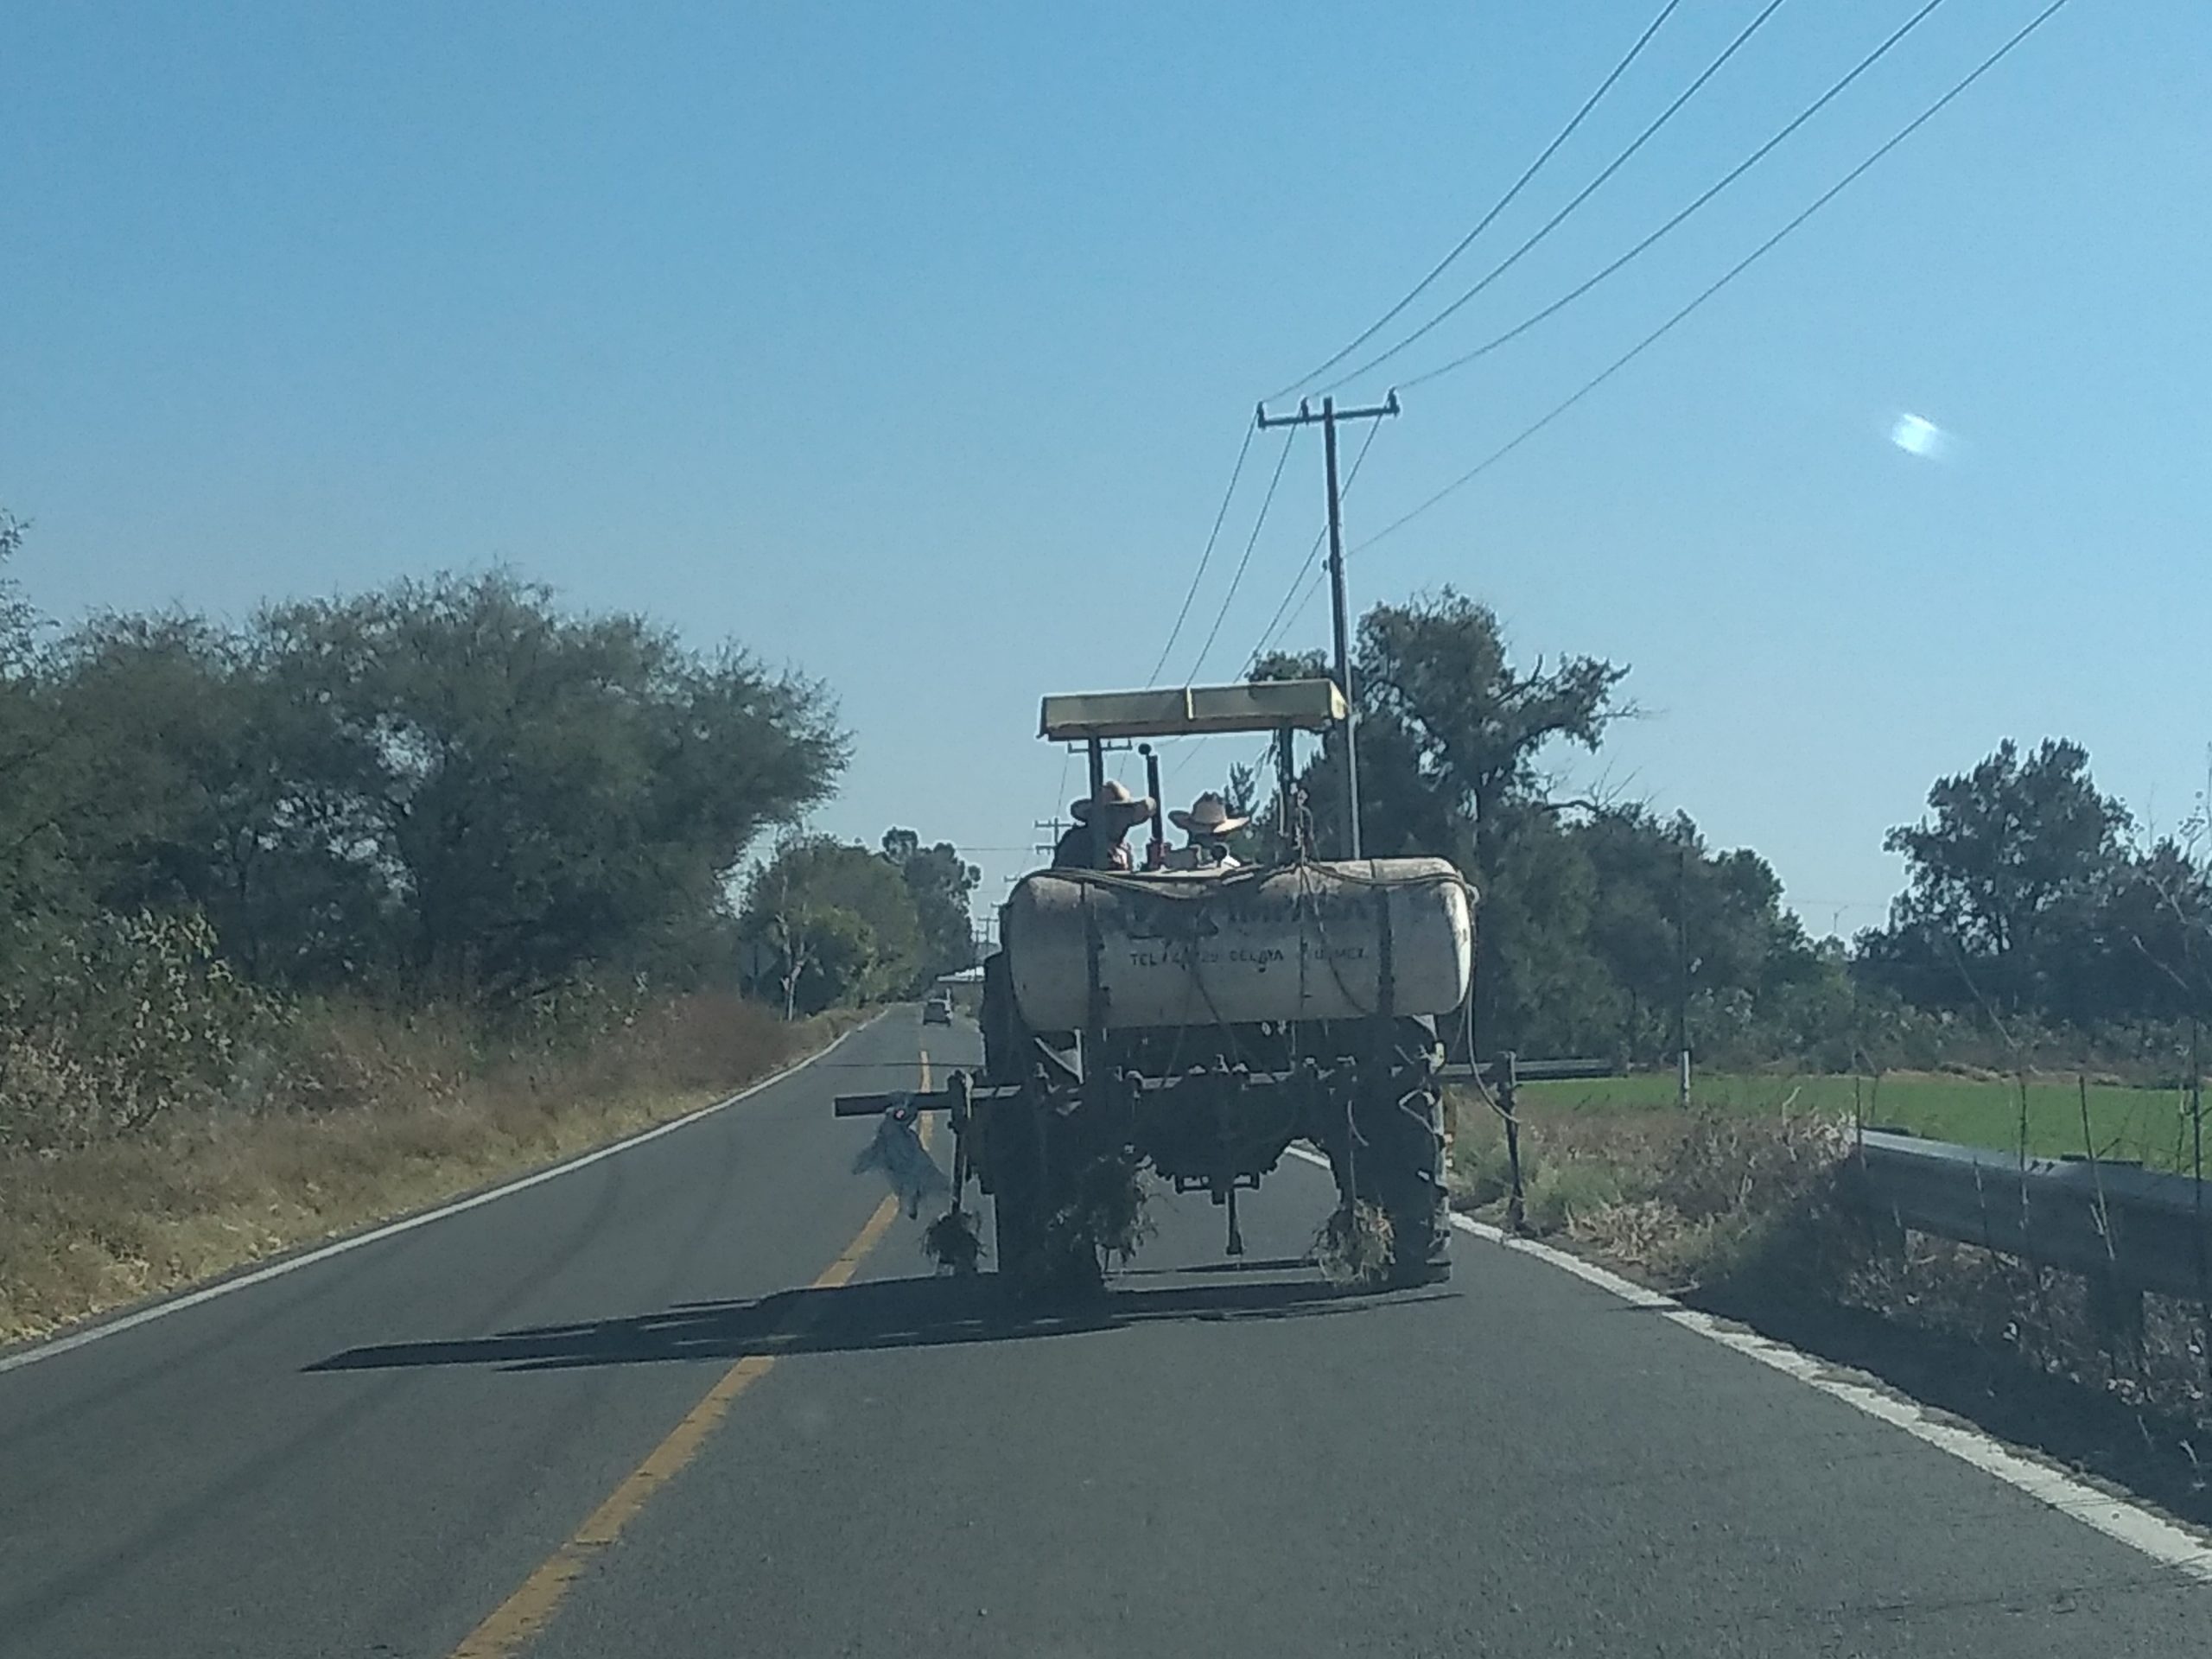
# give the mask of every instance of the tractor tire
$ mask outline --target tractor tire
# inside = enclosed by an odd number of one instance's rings
[[[1064,1147],[1058,1147],[1042,1113],[1032,1102],[1025,1100],[995,1108],[991,1132],[993,1149],[995,1270],[1005,1288],[1019,1298],[1087,1296],[1103,1289],[1103,1265],[1096,1245],[1058,1224],[1058,1217],[1073,1196],[1074,1185]]]
[[[1354,1160],[1359,1198],[1381,1208],[1391,1223],[1392,1247],[1385,1282],[1394,1287],[1441,1281],[1450,1276],[1450,1221],[1442,1097],[1427,1059],[1436,1039],[1426,1020],[1398,1020],[1389,1067],[1376,1075],[1355,1108],[1354,1119],[1361,1140]]]
[[[978,1021],[983,1045],[982,1081],[990,1085],[1020,1081],[1021,1067],[1021,1030],[1004,952],[995,952],[985,958]]]

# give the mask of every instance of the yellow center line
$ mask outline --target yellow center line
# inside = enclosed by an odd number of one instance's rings
[[[737,1361],[628,1477],[596,1508],[573,1535],[541,1565],[454,1650],[450,1659],[514,1659],[543,1631],[571,1588],[601,1552],[613,1542],[661,1487],[694,1459],[737,1397],[775,1365],[774,1356],[750,1355]],[[836,1289],[849,1283],[863,1259],[888,1230],[900,1211],[898,1198],[887,1197],[842,1253],[811,1282],[813,1291]],[[929,1058],[925,1050],[920,1057],[922,1090],[931,1088]],[[925,1147],[930,1139],[931,1122],[925,1113],[918,1128]]]

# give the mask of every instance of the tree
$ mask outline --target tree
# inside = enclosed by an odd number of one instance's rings
[[[0,966],[16,953],[10,943],[35,912],[48,903],[61,880],[60,822],[63,809],[57,789],[61,772],[55,752],[64,737],[62,723],[39,678],[38,617],[4,569],[22,546],[25,526],[10,514],[0,510]]]
[[[1449,588],[1405,605],[1379,605],[1361,619],[1355,658],[1363,849],[1371,857],[1423,853],[1453,860],[1484,896],[1478,929],[1477,1023],[1484,1049],[1529,1046],[1535,984],[1587,978],[1586,964],[1552,949],[1546,918],[1513,898],[1516,882],[1565,897],[1581,889],[1569,855],[1547,841],[1516,851],[1516,839],[1548,830],[1548,786],[1539,763],[1553,744],[1563,741],[1595,751],[1611,723],[1630,711],[1617,695],[1625,668],[1580,655],[1520,671],[1511,664],[1495,613]],[[1344,791],[1341,738],[1332,731],[1302,776],[1322,856],[1340,855]],[[1319,657],[1276,655],[1255,666],[1259,677],[1304,677],[1326,673]]]
[[[2105,889],[2096,914],[2090,971],[2085,976],[2096,993],[2088,1013],[2098,1020],[2175,1021],[2212,1015],[2212,873],[2194,844],[2202,829],[2192,825],[2193,833],[2160,838],[2147,849],[2127,853]]]
[[[1644,1062],[1674,1052],[1686,1010],[1693,1044],[1742,1057],[1800,1039],[1829,1041],[1851,992],[1840,962],[1824,961],[1781,903],[1780,880],[1754,852],[1710,850],[1687,814],[1663,820],[1638,807],[1555,799],[1544,770],[1547,753],[1561,741],[1595,751],[1613,721],[1632,712],[1618,694],[1625,670],[1596,658],[1573,656],[1523,670],[1512,664],[1493,613],[1449,590],[1408,606],[1380,606],[1362,620],[1357,664],[1363,849],[1372,856],[1427,855],[1452,860],[1478,886],[1477,1036],[1484,1052],[1608,1053]],[[1303,775],[1323,855],[1336,851],[1342,782],[1340,750],[1332,734]],[[1260,677],[1305,677],[1326,672],[1319,655],[1278,655],[1255,665]],[[1231,791],[1249,792],[1251,779],[1231,776]]]
[[[917,832],[893,827],[883,837],[881,856],[901,874],[915,907],[922,940],[917,983],[912,988],[918,991],[933,979],[974,966],[976,958],[969,899],[982,876],[980,868],[962,860],[956,847],[946,842],[925,849]]]
[[[2024,759],[2009,738],[1969,772],[1938,779],[1927,798],[1932,817],[1890,830],[1883,845],[1906,858],[1910,887],[1892,904],[1889,926],[1862,936],[1861,952],[1872,976],[1924,1006],[1970,1006],[1986,1001],[1993,1010],[2038,1009],[2068,1020],[2088,1014],[2091,992],[2082,974],[2100,903],[2125,864],[2121,838],[2131,820],[2120,802],[2098,792],[2089,774],[2087,752],[2070,741],[2046,740]]]
[[[1688,994],[1685,958],[1689,860],[1694,855],[1703,876],[1704,855],[1686,814],[1664,825],[1637,809],[1600,813],[1575,836],[1590,861],[1596,896],[1590,919],[1590,939],[1619,990],[1620,1027],[1615,1036],[1618,1052],[1631,1060],[1656,1060],[1677,1049],[1676,1027]]]
[[[1274,863],[1287,855],[1288,843],[1276,821],[1281,807],[1272,771],[1263,774],[1258,765],[1239,762],[1231,764],[1222,793],[1229,816],[1248,819],[1247,826],[1226,838],[1231,855],[1243,863]]]
[[[329,834],[302,779],[315,772],[319,714],[312,703],[280,696],[245,638],[188,616],[99,618],[67,640],[54,661],[54,687],[77,731],[78,788],[94,807],[75,830],[76,859],[98,904],[112,911],[195,909],[212,919],[228,954],[253,978],[280,981],[340,977],[359,967],[383,926],[376,880],[346,865],[337,849],[359,838]]]
[[[213,922],[229,958],[257,982],[305,988],[372,978],[404,995],[509,1001],[603,969],[700,974],[728,948],[728,880],[757,835],[824,798],[843,763],[846,742],[818,686],[766,672],[734,649],[703,657],[634,616],[569,616],[543,589],[497,575],[399,585],[354,599],[280,607],[232,629],[187,615],[100,618],[41,657],[22,687],[0,692],[0,766],[15,704],[41,709],[70,758],[37,817],[60,842],[79,906],[201,912]],[[15,902],[30,891],[30,875],[4,868]]]
[[[667,931],[719,905],[724,880],[760,830],[825,798],[847,753],[826,694],[808,682],[771,677],[735,649],[703,659],[684,650],[671,633],[632,616],[572,617],[557,611],[547,589],[499,575],[399,585],[353,601],[296,605],[266,613],[256,622],[255,652],[282,695],[323,711],[305,791],[359,809],[359,866],[384,882],[397,918],[397,967],[411,979],[451,993],[498,999],[531,994],[588,967],[646,957]]]
[[[768,988],[783,1005],[787,1018],[907,993],[922,965],[923,937],[912,897],[899,869],[880,854],[823,836],[786,839],[751,880],[739,920],[740,937],[760,946],[764,957],[754,988]]]
[[[0,573],[0,682],[16,682],[30,666],[35,653],[38,616],[11,578]],[[28,526],[3,509],[0,509],[0,572],[20,552]]]
[[[54,946],[57,930],[86,922],[97,906],[86,868],[86,846],[103,832],[111,813],[91,783],[104,758],[55,680],[54,649],[43,637],[48,626],[6,575],[4,566],[23,544],[25,525],[0,511],[0,976],[18,969],[37,974]]]

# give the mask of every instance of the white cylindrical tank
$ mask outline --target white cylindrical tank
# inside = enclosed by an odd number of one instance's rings
[[[1039,1031],[1079,1030],[1089,1023],[1091,953],[1095,941],[1104,1021],[1109,1029],[1362,1018],[1381,1009],[1386,962],[1394,1014],[1446,1014],[1463,1004],[1472,980],[1472,889],[1446,860],[1409,857],[1217,873],[1121,874],[1061,870],[1037,872],[1020,880],[1001,912],[1001,942],[1017,1005],[1027,1025]]]

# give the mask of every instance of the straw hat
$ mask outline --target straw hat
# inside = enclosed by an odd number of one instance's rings
[[[1096,800],[1086,799],[1072,802],[1069,810],[1077,823],[1090,823],[1094,812],[1103,809],[1109,820],[1127,828],[1150,817],[1155,807],[1150,798],[1135,798],[1118,779],[1105,782]]]
[[[1243,828],[1249,821],[1249,817],[1230,816],[1223,796],[1214,791],[1206,791],[1198,796],[1189,810],[1173,810],[1169,815],[1171,821],[1179,828],[1194,836],[1211,837],[1224,837]]]

